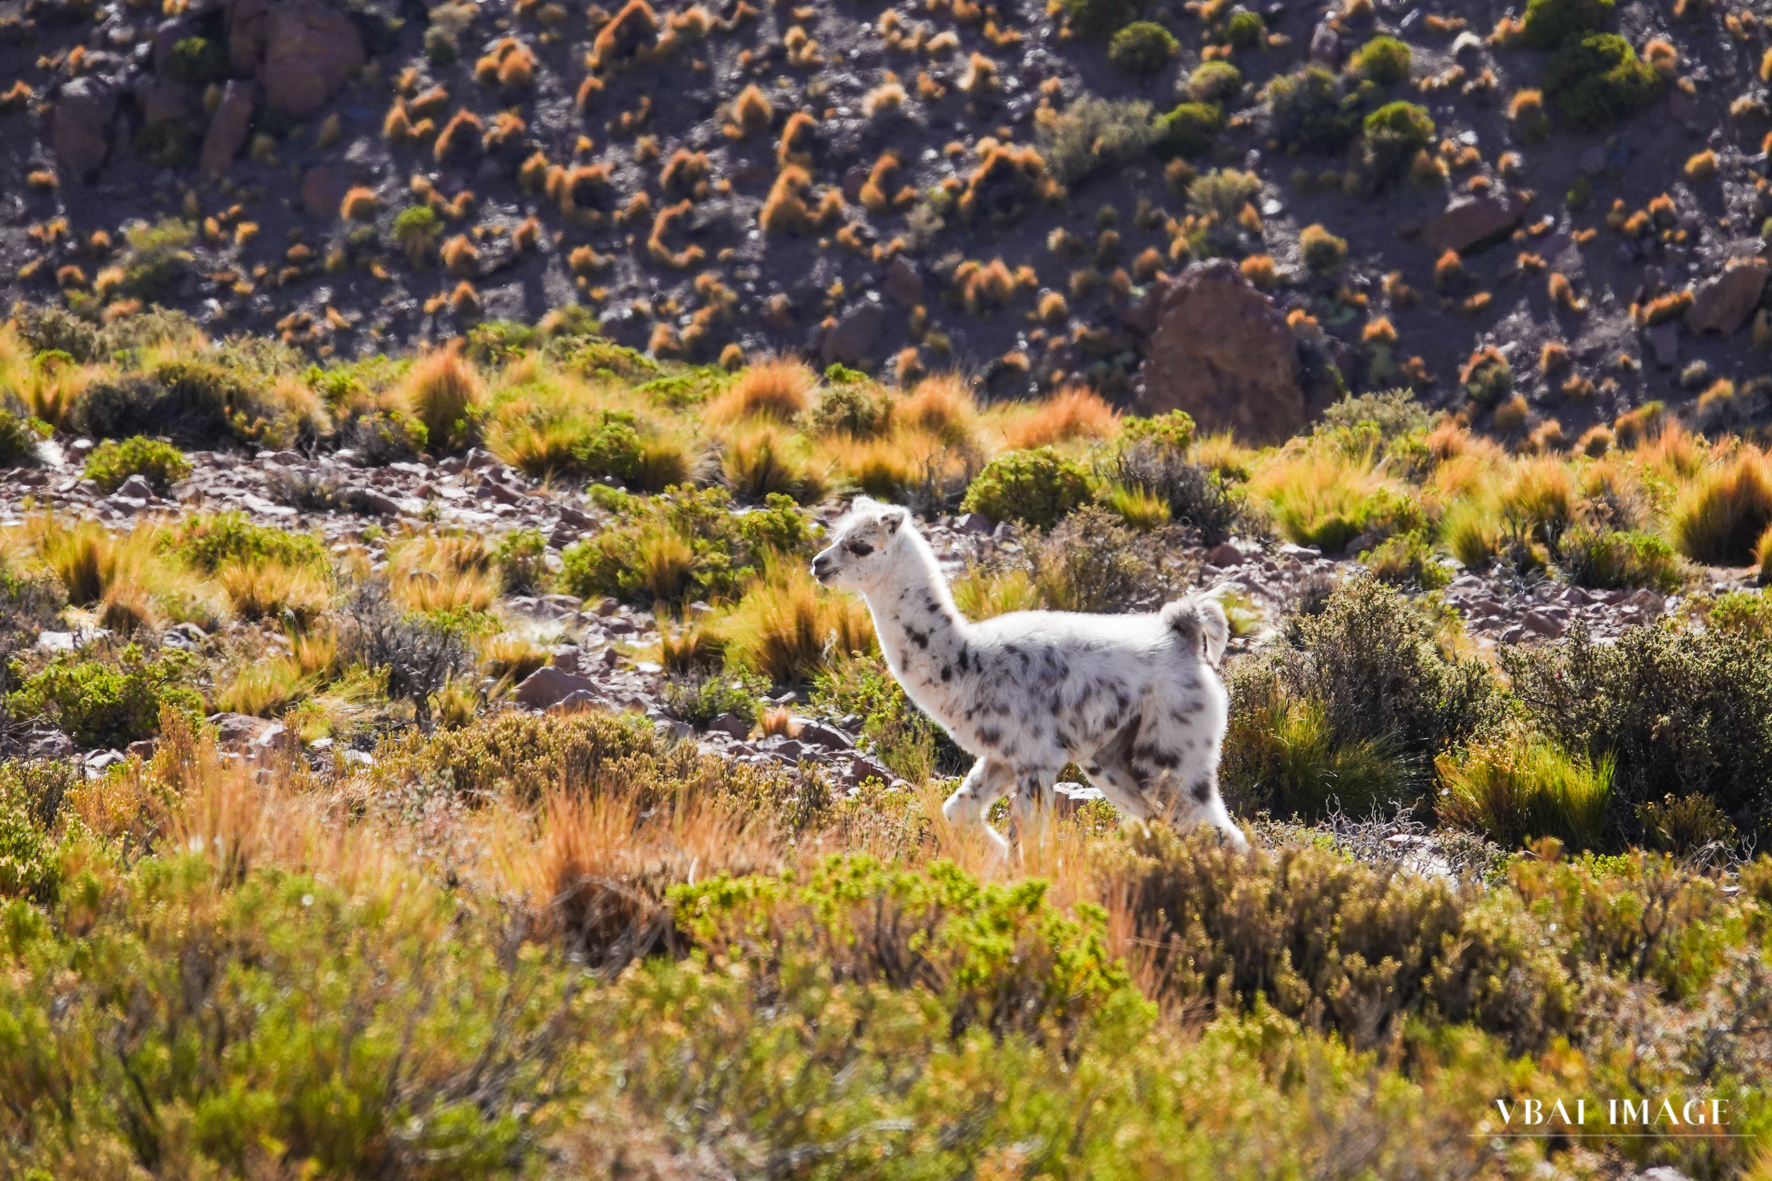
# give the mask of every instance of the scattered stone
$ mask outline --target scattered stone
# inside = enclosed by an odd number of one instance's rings
[[[549,665],[536,670],[517,687],[513,697],[518,703],[533,708],[545,708],[560,702],[574,692],[594,693],[597,685],[587,678],[555,665]]]
[[[1679,361],[1679,324],[1673,320],[1644,329],[1643,336],[1649,346],[1656,363],[1663,368],[1673,368]]]
[[[1684,316],[1687,328],[1694,333],[1712,331],[1730,335],[1740,329],[1755,311],[1772,270],[1772,265],[1762,258],[1751,258],[1731,266],[1696,288],[1693,303]]]
[[[897,302],[907,307],[915,306],[924,299],[925,285],[916,263],[902,255],[896,255],[887,267],[884,282],[885,291]]]
[[[858,364],[865,359],[884,326],[886,318],[885,311],[876,298],[861,301],[845,312],[835,327],[825,335],[821,348],[822,359],[827,365],[834,362],[850,365]]]
[[[1449,250],[1465,253],[1490,240],[1512,231],[1524,215],[1525,202],[1510,194],[1503,196],[1482,196],[1454,201],[1438,216],[1428,223],[1423,232],[1424,241],[1437,252]]]
[[[1245,555],[1236,545],[1230,542],[1224,542],[1210,550],[1206,556],[1206,561],[1210,564],[1218,567],[1225,568],[1241,565],[1245,560]]]
[[[276,750],[288,745],[293,737],[282,722],[239,713],[219,713],[207,720],[216,727],[218,745],[225,749],[254,754]]]

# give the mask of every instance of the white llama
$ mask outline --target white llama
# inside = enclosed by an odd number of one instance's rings
[[[1137,820],[1161,816],[1184,828],[1211,822],[1239,849],[1248,843],[1227,814],[1217,789],[1217,766],[1228,715],[1228,696],[1216,668],[1228,639],[1228,622],[1218,602],[1193,596],[1170,603],[1156,614],[1108,615],[1032,611],[970,623],[959,615],[930,546],[902,508],[859,497],[832,530],[834,541],[814,558],[811,570],[820,583],[864,595],[889,667],[909,697],[978,760],[942,809],[950,822],[976,821],[1005,855],[1010,843],[985,822],[985,812],[1001,797],[1014,792],[1010,833],[1019,834],[1050,799],[1053,784],[1066,762],[1076,762],[1119,811]]]

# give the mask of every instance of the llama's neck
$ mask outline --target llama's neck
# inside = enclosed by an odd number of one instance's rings
[[[865,595],[874,621],[877,637],[891,669],[915,702],[933,714],[932,702],[944,696],[937,688],[951,681],[954,672],[970,668],[971,660],[961,658],[968,652],[969,624],[960,616],[931,549],[921,536],[913,533],[902,542],[907,555],[892,575]],[[949,679],[940,676],[943,669],[949,669]]]

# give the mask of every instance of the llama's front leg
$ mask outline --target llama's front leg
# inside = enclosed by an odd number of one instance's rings
[[[1007,841],[986,822],[985,816],[992,805],[1015,786],[1015,774],[1006,764],[988,757],[981,757],[974,764],[958,788],[943,805],[943,816],[955,826],[978,824],[1001,856],[1007,856],[1009,846]]]
[[[1053,785],[1059,769],[1038,769],[1030,771],[1023,770],[1017,777],[1016,792],[1011,808],[1009,839],[1011,845],[1017,847],[1040,828],[1051,814],[1053,802]]]

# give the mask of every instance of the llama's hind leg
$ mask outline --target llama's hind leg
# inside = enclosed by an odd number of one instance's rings
[[[1229,815],[1218,790],[1215,771],[1202,769],[1190,770],[1184,766],[1162,771],[1150,788],[1151,796],[1167,802],[1167,819],[1183,832],[1202,824],[1212,825],[1234,849],[1245,850],[1249,847],[1247,839]]]
[[[1008,857],[1009,842],[986,822],[985,817],[992,805],[1016,786],[1015,773],[1006,763],[987,757],[981,757],[974,764],[960,785],[944,804],[942,810],[945,819],[957,826],[976,824],[986,835],[1001,856]]]

